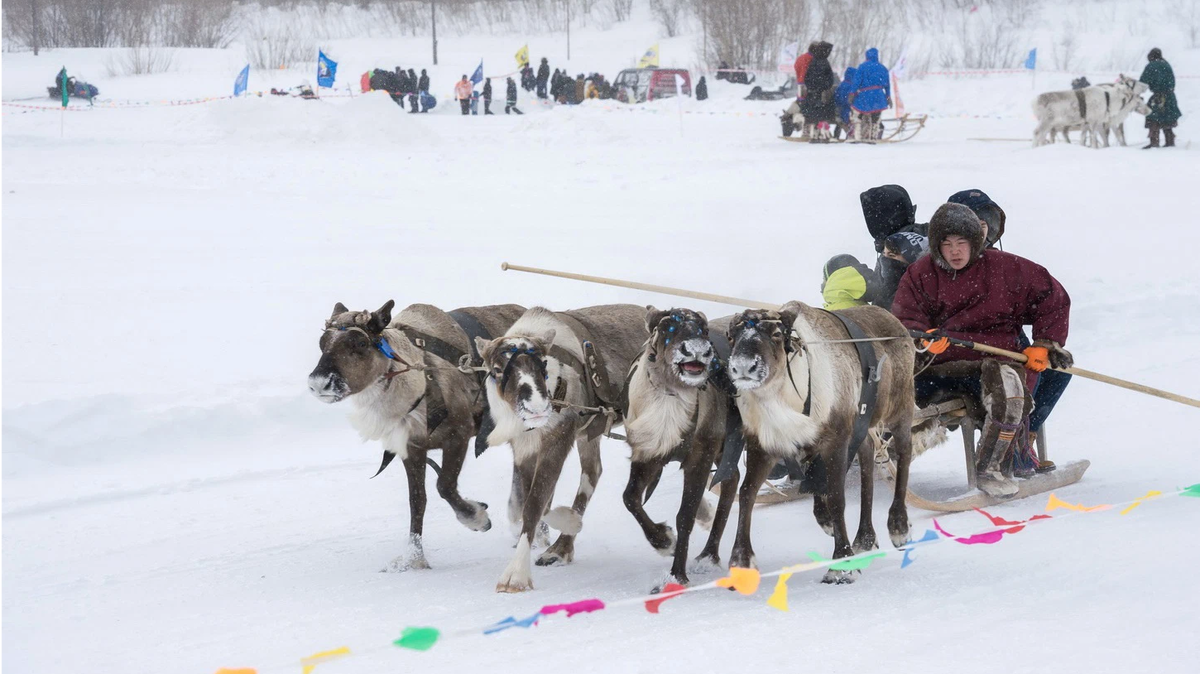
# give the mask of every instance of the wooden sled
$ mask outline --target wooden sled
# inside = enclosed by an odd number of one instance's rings
[[[913,138],[923,129],[928,117],[927,115],[911,115],[907,114],[901,117],[881,120],[884,129],[881,138],[872,140],[842,139],[830,139],[826,142],[813,144],[840,144],[844,143],[857,144],[875,144],[904,142]],[[809,138],[780,136],[782,140],[799,143],[809,143]]]
[[[913,490],[911,476],[905,503],[910,507],[939,512],[960,512],[999,504],[1053,491],[1079,481],[1090,466],[1090,461],[1080,460],[1057,464],[1056,469],[1048,473],[1039,473],[1029,478],[1017,478],[1018,493],[1008,498],[994,497],[976,489],[976,430],[974,420],[966,414],[966,404],[961,400],[953,400],[919,409],[914,416],[914,425],[936,416],[941,418],[943,425],[959,427],[962,437],[967,478],[965,487],[952,487],[922,494]],[[754,504],[760,506],[803,500],[812,494],[800,491],[799,482],[789,482],[782,485],[763,484]],[[1048,459],[1045,426],[1038,435],[1036,446],[1039,462]],[[889,459],[876,463],[887,468],[890,480],[894,480],[896,472],[895,462]],[[719,495],[720,485],[714,485],[712,490]]]

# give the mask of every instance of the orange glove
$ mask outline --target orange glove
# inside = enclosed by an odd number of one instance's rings
[[[1041,372],[1047,369],[1050,365],[1049,358],[1049,351],[1046,347],[1036,346],[1030,346],[1023,350],[1023,354],[1027,357],[1027,361],[1023,365],[1028,369],[1035,372]]]
[[[944,353],[949,347],[950,343],[948,337],[943,337],[933,340],[921,340],[921,346],[930,353],[937,355]],[[928,333],[932,333],[936,332],[936,328],[925,331]]]

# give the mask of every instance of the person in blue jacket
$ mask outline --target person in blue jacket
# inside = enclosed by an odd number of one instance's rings
[[[837,114],[838,124],[835,130],[835,138],[839,138],[844,128],[848,139],[851,135],[851,116],[850,99],[854,89],[855,68],[847,68],[842,81],[838,86],[835,92],[834,98]]]
[[[860,140],[870,140],[879,138],[881,112],[891,107],[889,70],[879,62],[879,54],[877,48],[871,48],[866,51],[866,60],[858,66],[854,79],[854,94],[851,100],[851,106],[857,114],[856,138]]]

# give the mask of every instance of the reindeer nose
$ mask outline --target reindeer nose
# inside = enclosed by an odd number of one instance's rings
[[[693,354],[691,352],[687,347],[687,343],[680,343],[680,350],[683,355],[689,357]]]
[[[707,358],[712,356],[713,354],[713,348],[711,344],[710,344],[703,354],[702,355],[702,356]]]
[[[735,377],[748,377],[758,372],[760,361],[758,357],[752,359],[746,358],[732,358],[729,367],[731,374]]]

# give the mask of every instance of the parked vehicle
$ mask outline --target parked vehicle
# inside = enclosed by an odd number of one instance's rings
[[[670,97],[676,94],[675,75],[683,77],[682,93],[687,96],[692,96],[692,88],[689,71],[681,69],[639,68],[622,70],[613,82],[613,87],[616,92],[616,98],[623,102],[640,103]]]

